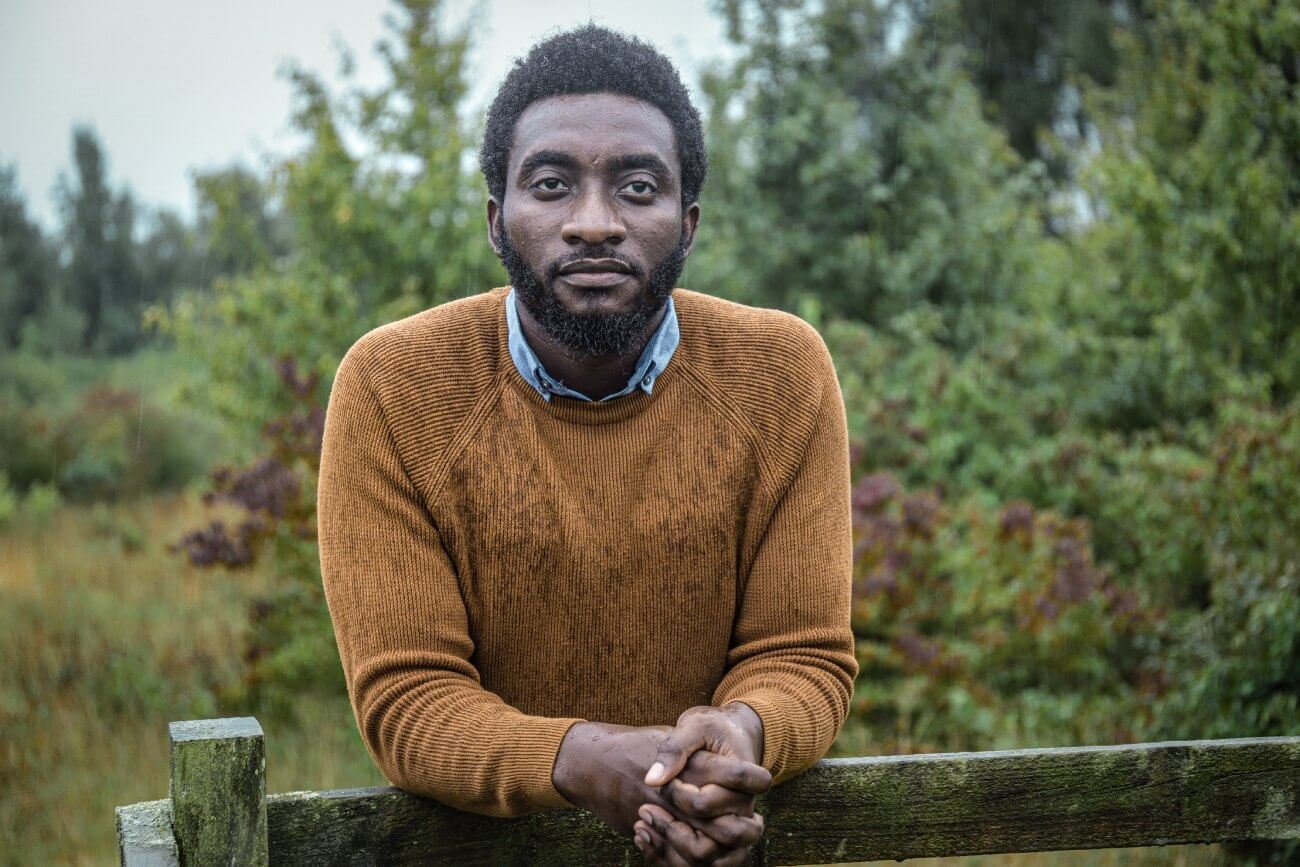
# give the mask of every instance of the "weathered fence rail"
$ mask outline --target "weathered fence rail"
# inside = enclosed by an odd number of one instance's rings
[[[768,827],[753,863],[773,865],[812,864],[933,856],[1300,838],[1300,737],[1154,743],[1137,745],[825,760],[759,801]],[[170,798],[116,808],[120,852],[123,865],[414,864],[528,864],[639,863],[635,848],[583,811],[552,811],[509,821],[464,813],[390,787],[265,795],[265,748],[259,723],[252,718],[172,722]]]

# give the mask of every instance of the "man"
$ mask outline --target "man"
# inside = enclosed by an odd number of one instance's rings
[[[857,668],[849,623],[851,544],[848,450],[844,406],[829,353],[816,330],[789,313],[749,307],[674,287],[694,241],[706,163],[700,120],[672,64],[651,46],[589,25],[548,39],[515,64],[489,110],[480,160],[488,185],[487,232],[512,284],[436,307],[366,333],[340,362],[327,413],[318,498],[321,569],[351,701],[364,743],[394,785],[466,810],[506,817],[565,805],[585,808],[625,834],[655,863],[740,863],[763,832],[754,797],[823,757],[844,720]]]

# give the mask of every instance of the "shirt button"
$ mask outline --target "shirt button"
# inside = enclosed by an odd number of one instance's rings
[[[653,380],[653,376],[648,375],[643,378],[642,382],[642,386],[649,387]]]

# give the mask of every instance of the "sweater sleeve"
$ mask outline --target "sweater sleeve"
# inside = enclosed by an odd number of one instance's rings
[[[325,424],[317,495],[320,560],[323,583],[351,703],[363,741],[382,772],[396,787],[469,811],[503,817],[570,805],[552,784],[552,770],[562,739],[576,720],[525,715],[482,686],[472,659],[474,645],[454,566],[400,456],[361,352],[355,346],[342,361],[330,395]]]
[[[712,697],[715,707],[735,700],[750,705],[763,722],[763,765],[779,783],[807,769],[825,755],[845,720],[858,668],[850,621],[852,564],[850,469],[845,408],[829,352],[818,336],[822,376],[822,392],[816,421],[801,462],[770,516],[745,583],[728,656],[728,670]]]

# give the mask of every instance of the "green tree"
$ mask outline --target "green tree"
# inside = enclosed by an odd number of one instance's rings
[[[182,287],[200,285],[206,277],[204,264],[200,257],[195,230],[173,211],[168,209],[158,209],[147,214],[144,237],[136,244],[136,259],[142,283],[141,296],[147,305],[167,301]]]
[[[28,216],[26,202],[18,183],[16,166],[0,166],[0,348],[17,348],[24,324],[35,320],[48,306],[56,285],[57,275],[57,250],[45,236],[38,224]]]
[[[331,95],[317,75],[291,64],[286,71],[297,95],[293,123],[309,139],[306,149],[276,168],[299,254],[345,276],[355,288],[364,315],[390,317],[499,285],[504,276],[484,238],[484,194],[482,180],[466,163],[478,139],[478,125],[460,116],[467,87],[467,56],[472,41],[468,24],[456,30],[446,27],[443,0],[398,0],[385,18],[390,34],[377,46],[388,80],[373,90],[351,85],[340,96]],[[354,60],[345,48],[340,59],[345,79],[353,76]],[[365,143],[355,154],[344,141],[349,137]]]
[[[1163,0],[1153,4],[1149,40],[1125,35],[1119,86],[1090,95],[1101,133],[1101,153],[1085,166],[1082,179],[1100,211],[1081,242],[1087,261],[1103,266],[1079,268],[1069,307],[1085,337],[1073,362],[1083,377],[1104,384],[1086,410],[1096,427],[1145,428],[1209,416],[1224,393],[1243,392],[1280,405],[1300,390],[1300,116],[1296,91],[1300,65],[1300,4],[1297,0],[1200,3]]]
[[[476,128],[457,113],[466,91],[468,29],[448,30],[440,0],[400,0],[386,20],[390,33],[377,46],[388,70],[388,82],[370,90],[355,83],[353,57],[344,49],[340,62],[346,84],[342,95],[331,94],[317,75],[291,64],[285,71],[295,91],[294,123],[307,139],[304,149],[272,166],[272,199],[292,238],[290,256],[273,256],[277,248],[260,240],[277,235],[258,221],[267,214],[250,178],[237,172],[199,178],[210,239],[236,247],[247,237],[256,253],[242,263],[252,270],[217,279],[209,290],[184,293],[172,306],[157,306],[149,315],[208,370],[210,382],[189,387],[190,396],[216,409],[240,430],[256,432],[262,423],[287,411],[273,362],[284,355],[293,358],[305,374],[317,374],[322,395],[327,394],[336,364],[351,343],[371,327],[504,282],[504,276],[484,237],[484,187],[468,158],[476,142]],[[360,142],[355,154],[346,141]]]
[[[391,34],[378,45],[390,80],[372,91],[350,83],[341,96],[330,94],[316,75],[292,65],[287,72],[298,100],[293,121],[309,141],[303,150],[272,168],[274,189],[292,233],[292,255],[256,262],[249,271],[216,278],[208,290],[182,293],[171,305],[154,307],[149,315],[208,371],[203,381],[189,384],[184,398],[218,412],[242,438],[249,462],[245,469],[223,468],[213,479],[219,497],[234,478],[264,479],[285,496],[293,522],[257,515],[257,504],[243,504],[255,516],[230,535],[220,525],[192,533],[182,541],[194,562],[211,565],[233,550],[241,564],[260,556],[277,577],[276,586],[249,612],[254,631],[242,688],[268,712],[294,709],[284,698],[300,688],[343,690],[341,672],[328,653],[332,642],[314,545],[314,488],[325,402],[338,361],[355,338],[376,325],[505,282],[483,234],[484,190],[469,158],[477,137],[458,112],[466,90],[468,30],[446,31],[440,0],[400,0],[386,20]],[[277,441],[270,454],[255,460],[258,433]],[[346,50],[341,60],[345,79],[351,79],[354,65]],[[250,214],[249,208],[216,209],[217,215]],[[236,231],[251,224],[228,220],[223,227]],[[230,187],[208,186],[212,196]],[[345,141],[362,142],[354,154]],[[292,433],[292,446],[279,440]]]
[[[892,19],[887,8],[859,0],[830,0],[806,12],[780,0],[730,0],[721,6],[738,56],[734,64],[713,69],[703,82],[713,167],[706,201],[710,214],[701,249],[690,265],[689,279],[732,297],[793,310],[806,295],[817,295],[822,310],[902,332],[919,327],[947,345],[964,350],[993,338],[998,319],[1047,303],[1057,276],[1049,271],[1061,254],[1041,232],[1042,177],[1034,165],[1025,165],[998,130],[982,118],[979,96],[961,69],[957,52],[944,49],[932,57],[908,44],[891,48]]]
[[[201,243],[202,275],[207,278],[245,273],[271,264],[290,252],[290,237],[283,215],[273,201],[273,191],[256,173],[240,164],[196,173],[193,178],[198,205],[197,234]]]
[[[1144,26],[1144,0],[896,0],[906,11],[905,26],[918,35],[917,45],[938,51],[942,45],[961,48],[962,65],[983,98],[986,116],[1004,130],[1010,143],[1025,160],[1045,160],[1058,180],[1069,173],[1068,155],[1043,148],[1040,133],[1056,128],[1069,135],[1073,146],[1079,147],[1093,131],[1086,105],[1078,97],[1083,84],[1113,86],[1118,59],[1113,35],[1116,30],[1135,30]]]
[[[78,126],[73,130],[74,183],[60,175],[57,194],[63,214],[64,243],[70,258],[67,274],[68,301],[85,315],[85,324],[80,347],[87,351],[125,351],[138,340],[138,312],[140,308],[140,277],[134,258],[135,203],[127,191],[115,195],[108,185],[106,158],[98,137],[90,127]]]

